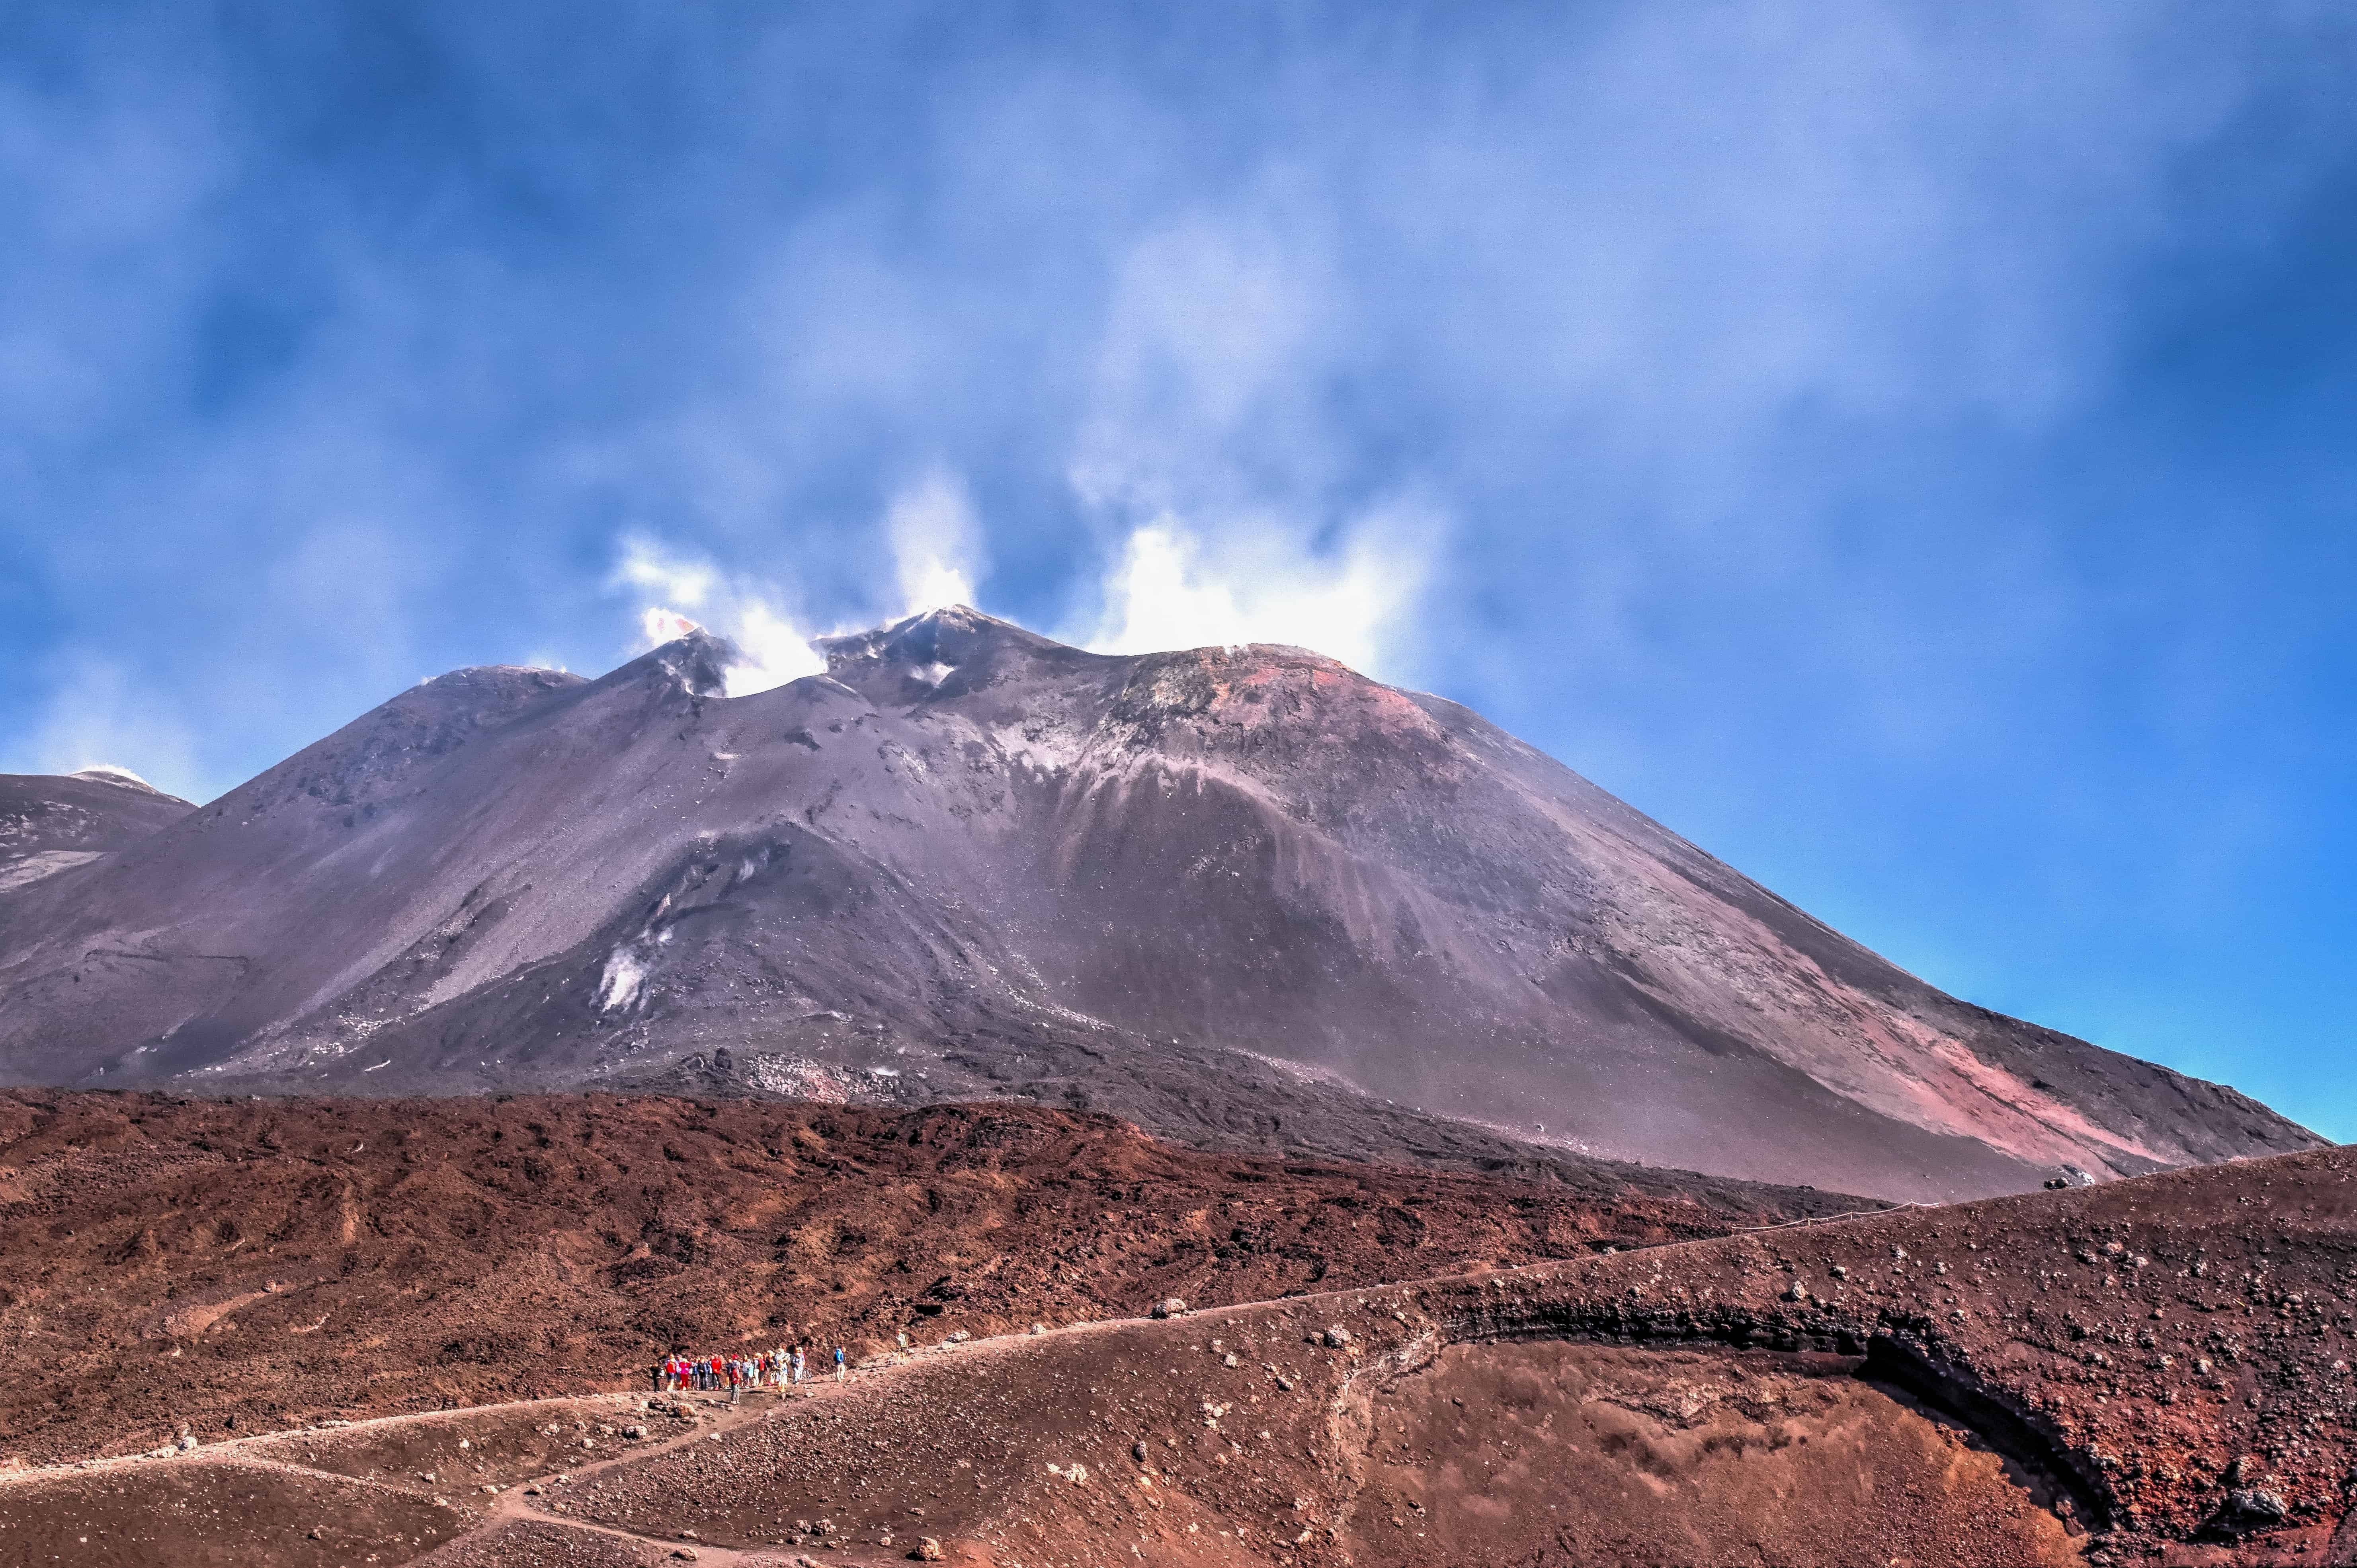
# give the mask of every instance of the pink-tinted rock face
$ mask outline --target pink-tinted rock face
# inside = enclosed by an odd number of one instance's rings
[[[1945,1198],[2303,1146],[2314,1139],[2235,1093],[1958,1003],[1893,968],[1457,704],[1372,683],[1318,654],[1266,645],[1112,659],[1069,649],[963,609],[824,643],[831,672],[740,699],[718,697],[725,648],[691,636],[593,682],[527,670],[464,671],[414,689],[211,805],[135,842],[0,897],[0,1072],[16,1079],[413,1092],[632,1083],[899,1102],[1009,1093],[1111,1112],[1201,1144],[1452,1160],[1518,1158],[1517,1139],[1563,1151],[1909,1198]]]

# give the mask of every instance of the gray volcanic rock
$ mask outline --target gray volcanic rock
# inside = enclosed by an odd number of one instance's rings
[[[2239,1094],[1953,1000],[1886,963],[1458,704],[1377,684],[1316,653],[1264,645],[1118,658],[1088,654],[960,607],[822,644],[830,672],[739,699],[719,696],[731,649],[698,633],[591,682],[534,670],[466,670],[421,685],[197,812],[99,860],[0,895],[0,1071],[14,1081],[411,1093],[635,1085],[905,1102],[1014,1094],[1109,1112],[1201,1144],[1484,1161],[1534,1142],[1588,1154],[1900,1197],[1942,1198],[2031,1187],[2062,1169],[2103,1176],[2315,1145],[2316,1138]]]

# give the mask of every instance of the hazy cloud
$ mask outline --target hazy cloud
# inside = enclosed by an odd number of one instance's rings
[[[123,660],[91,650],[68,650],[52,660],[52,694],[31,732],[0,753],[0,769],[59,775],[103,766],[132,772],[167,792],[201,800],[207,796],[195,781],[203,777],[197,757],[196,737],[176,693],[155,692]]]

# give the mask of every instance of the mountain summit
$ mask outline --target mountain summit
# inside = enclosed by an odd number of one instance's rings
[[[2315,1137],[2238,1093],[1956,1001],[1889,964],[1457,703],[1379,684],[1315,652],[1268,644],[1118,657],[1080,651],[960,606],[819,644],[828,672],[726,699],[726,642],[695,632],[593,681],[534,669],[465,669],[414,688],[202,809],[152,797],[0,888],[0,1077],[24,1083],[413,1093],[650,1085],[901,1102],[1010,1094],[1109,1111],[1195,1143],[1400,1155],[1533,1141],[1594,1155],[1907,1198],[1949,1198],[2316,1145]],[[87,815],[91,781],[15,778],[0,797],[30,823],[49,798]]]

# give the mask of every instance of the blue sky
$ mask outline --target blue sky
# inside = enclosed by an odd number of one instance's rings
[[[1472,704],[1870,946],[1968,998],[2247,1089],[2331,1136],[2357,1137],[2347,1002],[2357,961],[2351,693],[2357,690],[2357,33],[2327,5],[20,5],[0,39],[0,768],[52,770],[110,760],[203,799],[431,671],[486,661],[609,667],[675,610],[739,635],[772,679],[799,669],[799,639],[953,595],[1071,640],[1120,649],[1252,638],[1302,642]]]

